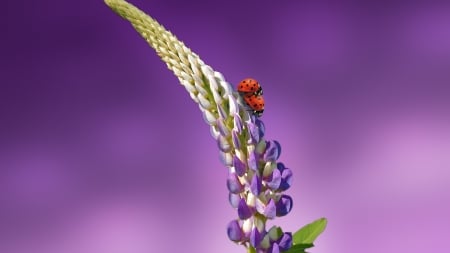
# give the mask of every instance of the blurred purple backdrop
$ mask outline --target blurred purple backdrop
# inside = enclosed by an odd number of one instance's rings
[[[258,78],[264,88],[267,108],[263,119],[266,125],[268,139],[280,140],[283,150],[280,160],[295,171],[294,186],[288,192],[294,199],[294,208],[289,215],[274,222],[291,231],[321,216],[329,218],[328,227],[311,253],[442,252],[449,252],[450,216],[450,5],[399,1],[346,4],[307,3],[298,1],[231,1],[135,0],[131,1],[161,22],[233,84],[248,76]],[[0,117],[0,252],[90,253],[199,252],[245,252],[227,239],[225,226],[237,213],[228,205],[225,181],[227,172],[218,159],[218,150],[197,107],[163,62],[127,22],[116,15],[101,1],[36,1],[25,4],[20,1],[8,1],[2,15]]]

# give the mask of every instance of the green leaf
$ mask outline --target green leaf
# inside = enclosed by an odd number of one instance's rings
[[[285,253],[307,253],[302,249],[294,249],[294,247],[291,247],[288,251],[282,252]]]
[[[256,253],[256,249],[251,246],[250,245],[247,251],[249,253]]]
[[[324,230],[327,224],[327,222],[326,218],[321,218],[311,223],[306,225],[293,234],[293,244],[296,245],[306,245],[310,244],[312,245],[314,241]]]
[[[310,248],[314,246],[313,244],[296,244],[298,245],[294,245],[287,251],[284,253],[305,253],[305,249]]]
[[[314,247],[314,244],[310,243],[308,244],[297,244],[292,246],[291,249],[293,248],[298,249],[304,250],[305,249]]]

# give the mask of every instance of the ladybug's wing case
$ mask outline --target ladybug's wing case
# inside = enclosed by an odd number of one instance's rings
[[[243,80],[238,84],[237,89],[238,91],[242,93],[254,93],[258,92],[259,94],[260,87],[259,83],[255,80],[250,78],[248,78]]]
[[[262,96],[256,96],[253,94],[245,96],[244,95],[244,100],[248,106],[252,109],[257,111],[260,110],[264,109],[264,100]]]

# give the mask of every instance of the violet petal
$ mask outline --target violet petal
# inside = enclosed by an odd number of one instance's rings
[[[257,197],[255,204],[255,208],[258,213],[263,214],[264,214],[264,211],[266,207],[266,204],[258,198]]]
[[[270,248],[268,252],[271,253],[280,253],[280,249],[277,243],[273,243],[272,247]]]
[[[266,146],[266,150],[264,154],[264,160],[267,161],[276,161],[276,160],[279,156],[279,152],[278,147],[275,143],[275,141],[269,141]]]
[[[259,142],[260,138],[259,134],[259,130],[256,125],[252,123],[248,123],[248,132],[250,136],[250,140],[249,138],[250,143],[251,143],[255,144]]]
[[[256,175],[258,174],[255,174],[252,179],[250,187],[251,192],[256,196],[258,196],[260,194],[262,186],[262,182],[259,176]]]
[[[258,170],[257,161],[256,155],[255,152],[251,152],[249,155],[248,160],[248,164],[249,168],[253,170],[253,171],[257,171]]]
[[[258,119],[256,119],[255,122],[256,126],[258,127],[259,131],[260,138],[262,138],[264,136],[265,130],[265,126],[263,122],[264,121],[262,121]]]
[[[230,132],[228,128],[225,124],[223,120],[223,119],[218,118],[220,119],[217,120],[217,125],[218,129],[221,134],[221,135],[226,137],[229,136]]]
[[[280,171],[281,173],[285,168],[285,167],[283,163],[279,162],[278,164],[277,162],[277,167]]]
[[[227,227],[227,233],[230,240],[235,242],[239,242],[243,240],[244,236],[244,235],[238,221],[236,220],[234,220],[230,222]]]
[[[235,169],[235,171],[238,176],[242,176],[244,175],[246,171],[246,167],[244,163],[236,156],[233,156],[233,165]]]
[[[219,157],[221,161],[224,165],[229,167],[232,166],[233,162],[233,158],[231,154],[226,152],[219,151]]]
[[[276,215],[279,217],[284,216],[290,212],[292,208],[293,202],[291,197],[287,195],[282,195],[278,202],[276,204]]]
[[[223,107],[219,105],[217,105],[218,113],[220,118],[225,119],[229,116],[228,115],[225,111]]]
[[[238,207],[238,215],[240,219],[244,220],[250,218],[252,215],[253,214],[252,211],[246,203],[245,199],[242,198],[239,202]]]
[[[272,219],[276,217],[276,213],[277,209],[274,201],[272,200],[274,199],[270,199],[264,210],[264,214],[268,219]]]
[[[290,188],[292,181],[293,175],[292,170],[288,169],[290,168],[285,168],[282,172],[281,177],[281,181],[280,185],[279,190],[284,191]]]
[[[220,151],[225,152],[229,152],[231,150],[231,146],[227,139],[227,138],[222,135],[219,135],[217,139],[217,143],[220,150]]]
[[[236,148],[234,149],[239,149],[241,148],[241,144],[238,134],[236,130],[232,130],[232,136],[231,134],[233,145]]]
[[[240,182],[236,174],[234,173],[230,173],[228,174],[227,183],[227,187],[230,192],[236,194],[241,193],[244,189],[244,187]]]
[[[242,133],[243,127],[242,120],[240,116],[238,115],[240,114],[235,114],[234,117],[234,131],[235,129],[238,133]]]
[[[281,176],[281,172],[277,169],[274,169],[271,176],[266,180],[267,184],[268,187],[273,190],[277,190],[280,186],[282,178]]]
[[[292,234],[289,232],[287,232],[283,234],[283,235],[277,242],[279,246],[280,250],[285,251],[287,251],[290,247],[291,249],[292,243]]]
[[[254,227],[251,232],[250,237],[250,244],[255,248],[257,248],[259,245],[263,237],[256,227]]]
[[[278,156],[274,159],[276,160],[280,157],[281,153],[281,146],[279,142],[275,140],[274,143],[277,148],[278,152]]]
[[[240,195],[238,194],[229,193],[229,201],[230,205],[234,208],[238,208],[239,203],[241,199]]]

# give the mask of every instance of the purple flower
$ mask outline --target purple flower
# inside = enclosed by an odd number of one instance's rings
[[[259,244],[261,240],[261,237],[259,231],[255,228],[253,228],[250,236],[250,244],[254,247],[256,248]]]
[[[268,249],[270,250],[266,251],[269,253],[280,253],[280,249],[277,243],[273,243],[272,247]]]
[[[276,141],[268,141],[266,145],[266,151],[264,155],[264,160],[267,161],[276,161],[279,157],[281,153],[281,148],[280,144]]]
[[[235,173],[229,173],[227,181],[227,186],[230,193],[234,193],[235,194],[240,193],[244,190],[244,186],[240,183],[239,179]]]
[[[258,165],[257,156],[255,152],[252,152],[249,154],[248,163],[249,168],[253,170],[253,171],[257,171],[258,169]]]
[[[243,176],[246,172],[246,165],[236,156],[234,156],[233,159],[233,166],[235,169],[236,174],[239,176]]]
[[[230,222],[227,227],[227,232],[229,239],[233,241],[238,242],[242,241],[244,238],[244,234],[238,221],[236,220],[234,220]]]
[[[241,142],[238,135],[240,134],[235,130],[232,130],[232,142],[233,144],[236,149],[240,149],[241,147]]]
[[[139,11],[134,6],[122,1],[106,1],[114,6],[114,10],[131,22],[135,28],[157,52],[160,57],[174,73],[189,93],[194,102],[198,103],[205,122],[210,126],[211,134],[216,140],[222,163],[229,168],[229,172],[226,183],[229,191],[229,201],[232,207],[237,209],[237,214],[239,218],[230,222],[227,227],[227,233],[230,240],[254,248],[260,253],[278,253],[289,249],[292,244],[292,237],[290,233],[282,233],[280,228],[271,229],[268,233],[265,228],[265,222],[269,219],[288,214],[292,208],[292,198],[282,192],[291,187],[292,171],[277,161],[281,153],[281,145],[276,141],[265,141],[265,125],[259,118],[254,116],[243,103],[242,98],[224,78],[222,74],[214,70],[200,59],[198,55],[194,53],[155,20]]]
[[[239,203],[238,206],[238,215],[241,220],[244,220],[249,218],[253,215],[253,211],[252,210],[247,204],[245,200],[245,199],[242,198]]]
[[[282,237],[277,241],[277,243],[282,251],[285,251],[289,249],[292,245],[292,234],[288,232],[286,233],[284,233]]]
[[[247,124],[248,128],[248,132],[250,136],[249,143],[258,143],[260,139],[260,131],[258,127],[253,123],[249,123]]]
[[[279,190],[284,191],[290,188],[293,175],[292,171],[288,168],[285,168],[283,164],[279,163],[281,164],[281,166],[279,165],[278,167],[281,172],[281,181]]]
[[[273,199],[270,199],[265,209],[264,210],[264,214],[268,219],[272,219],[275,218],[276,214],[276,210],[277,210],[275,203]]]
[[[276,215],[279,217],[284,216],[290,212],[292,208],[292,199],[290,196],[286,195],[282,195],[278,202],[276,204]]]
[[[241,197],[237,194],[229,193],[229,201],[230,205],[234,208],[238,208],[239,203],[241,199]]]
[[[255,174],[252,179],[250,187],[251,192],[256,196],[260,194],[262,186],[262,184],[261,179],[257,176],[259,175]]]
[[[282,178],[281,172],[277,169],[275,169],[270,176],[266,181],[267,182],[267,186],[272,190],[277,190],[280,186]]]

